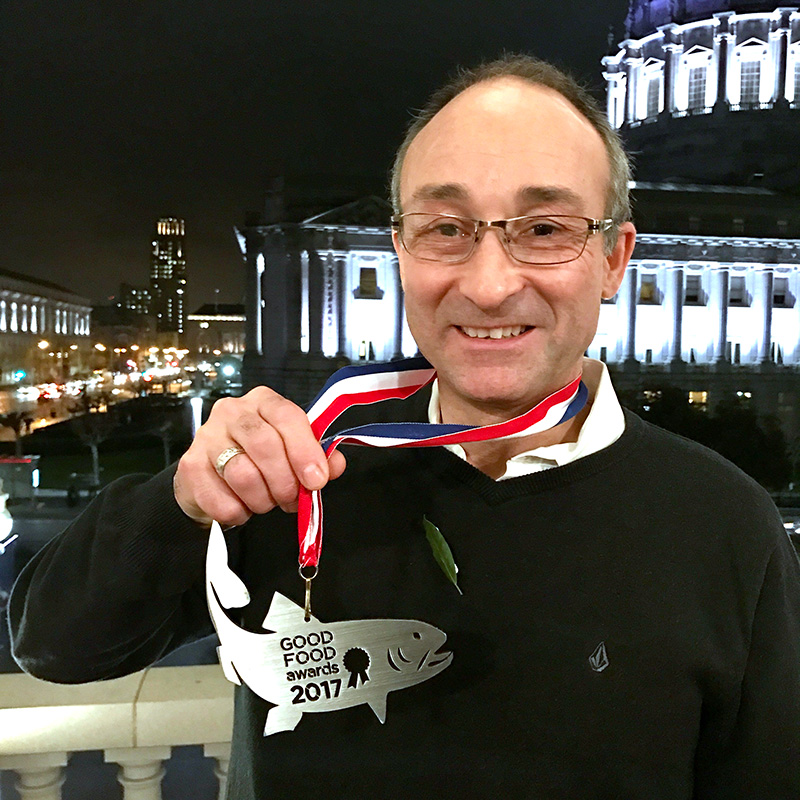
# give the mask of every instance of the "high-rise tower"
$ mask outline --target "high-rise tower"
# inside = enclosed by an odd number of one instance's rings
[[[158,219],[156,227],[156,235],[153,241],[150,284],[152,303],[152,311],[157,319],[157,328],[159,332],[170,332],[182,334],[185,328],[185,296],[186,284],[185,271],[186,267],[185,254],[185,220],[170,217]]]

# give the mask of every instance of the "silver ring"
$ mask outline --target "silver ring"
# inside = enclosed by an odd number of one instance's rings
[[[220,453],[215,462],[215,470],[222,479],[224,468],[231,459],[240,454],[245,454],[244,450],[237,446],[232,446],[225,449]]]

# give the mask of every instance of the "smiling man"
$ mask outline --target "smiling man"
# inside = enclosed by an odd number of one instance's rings
[[[429,390],[349,412],[349,421],[504,425],[511,437],[450,443],[444,448],[383,450],[354,448],[326,459],[303,411],[265,387],[218,404],[177,466],[154,477],[132,476],[109,486],[77,521],[33,560],[18,580],[9,607],[16,656],[24,668],[48,680],[71,682],[113,677],[146,666],[177,645],[209,631],[202,568],[212,519],[228,527],[229,564],[248,588],[227,618],[214,590],[210,602],[221,627],[262,654],[291,618],[297,634],[279,639],[288,663],[283,694],[238,686],[228,798],[258,800],[268,797],[506,797],[663,800],[785,800],[800,797],[800,568],[771,500],[755,483],[714,453],[646,424],[620,408],[604,364],[583,358],[596,330],[601,300],[616,295],[635,241],[627,199],[628,164],[619,141],[590,97],[558,69],[529,57],[510,57],[460,74],[422,109],[398,152],[393,182],[394,232],[410,329],[437,376]],[[326,555],[314,589],[315,614],[333,625],[322,631],[303,621],[294,514],[300,488],[325,489]],[[346,621],[365,619],[409,633],[407,643],[338,653],[334,629],[357,635]],[[270,685],[266,658],[238,661],[224,638],[221,659],[232,680]],[[566,391],[571,413],[530,430],[517,421]],[[213,564],[227,560],[218,536],[209,549]],[[296,683],[318,651],[313,683]],[[397,691],[377,686],[384,674]]]

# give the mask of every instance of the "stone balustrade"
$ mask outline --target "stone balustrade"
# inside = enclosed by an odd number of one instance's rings
[[[13,770],[17,775],[16,787],[22,800],[59,800],[69,754],[81,751],[102,750],[106,761],[118,764],[124,800],[160,800],[163,764],[170,756],[172,745],[203,745],[205,756],[215,758],[220,800],[224,797],[229,757],[233,710],[233,686],[226,681],[218,665],[173,667],[156,667],[119,679],[80,685],[62,685],[43,682],[24,674],[0,674],[0,770]]]

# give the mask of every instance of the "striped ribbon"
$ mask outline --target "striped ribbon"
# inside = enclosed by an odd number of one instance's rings
[[[347,429],[327,438],[323,438],[327,430],[337,417],[352,406],[369,404],[389,399],[405,399],[433,381],[437,374],[425,358],[418,357],[384,364],[374,364],[344,367],[332,375],[307,411],[311,426],[328,457],[340,444],[355,444],[372,447],[427,447],[483,441],[518,438],[545,431],[574,417],[584,406],[588,398],[588,390],[579,377],[548,397],[525,413],[510,420],[484,426],[476,426],[414,422],[374,423]],[[300,486],[298,518],[299,562],[301,567],[318,565],[322,542],[322,499],[319,491],[310,491]]]

